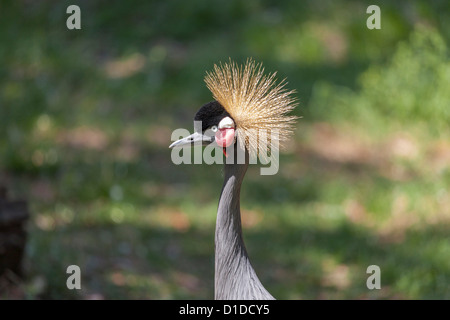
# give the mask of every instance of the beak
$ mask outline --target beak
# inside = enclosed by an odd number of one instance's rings
[[[201,134],[197,132],[194,132],[194,133],[186,137],[176,141],[172,143],[169,147],[170,148],[177,147],[181,147],[189,145],[189,146],[196,145],[207,145],[214,141],[214,137],[209,136]]]

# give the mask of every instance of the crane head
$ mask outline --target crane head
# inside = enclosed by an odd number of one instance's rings
[[[277,73],[265,74],[262,64],[256,64],[252,59],[248,59],[245,65],[238,65],[230,59],[229,63],[215,65],[213,71],[206,74],[205,81],[215,100],[202,106],[195,116],[194,120],[194,134],[174,142],[170,147],[189,145],[196,143],[207,144],[215,141],[218,146],[225,148],[238,141],[238,145],[247,150],[251,156],[255,157],[259,155],[266,159],[267,153],[260,153],[259,150],[263,144],[270,151],[274,151],[292,135],[297,117],[288,114],[297,106],[296,99],[293,95],[295,91],[286,89],[284,80],[278,83],[275,77]],[[262,136],[269,137],[268,141],[263,141]],[[201,120],[201,124],[195,123]]]
[[[169,148],[198,144],[207,145],[215,141],[219,147],[226,148],[233,144],[236,138],[235,131],[236,126],[234,121],[226,110],[222,106],[219,102],[213,101],[204,105],[199,109],[194,118],[194,133],[186,137],[172,143]]]

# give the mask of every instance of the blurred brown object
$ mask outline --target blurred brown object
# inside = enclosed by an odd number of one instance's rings
[[[0,282],[16,282],[23,277],[22,261],[26,243],[27,233],[25,228],[29,215],[26,201],[11,201],[7,199],[7,191],[5,187],[0,186]]]

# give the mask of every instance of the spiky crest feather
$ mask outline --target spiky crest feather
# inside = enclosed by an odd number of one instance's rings
[[[241,146],[245,145],[251,156],[258,156],[259,135],[266,134],[265,144],[271,153],[293,134],[295,120],[299,117],[286,115],[297,106],[296,100],[293,96],[294,90],[288,91],[284,86],[288,83],[284,80],[277,84],[276,73],[264,75],[264,69],[261,64],[257,64],[249,58],[244,66],[239,66],[230,59],[229,63],[214,65],[214,72],[207,72],[205,80],[207,86],[212,93],[214,98],[222,105],[235,121],[237,136]],[[259,155],[267,161],[267,156],[263,153]],[[277,140],[267,144],[268,138]],[[278,136],[272,136],[271,132],[278,132]]]

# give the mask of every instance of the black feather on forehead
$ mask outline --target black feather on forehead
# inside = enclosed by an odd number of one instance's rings
[[[218,101],[213,101],[206,104],[199,109],[194,117],[194,121],[201,121],[201,127],[199,123],[194,123],[194,131],[201,133],[211,127],[215,125],[217,126],[222,119],[226,117],[231,117],[227,111],[223,107]]]

